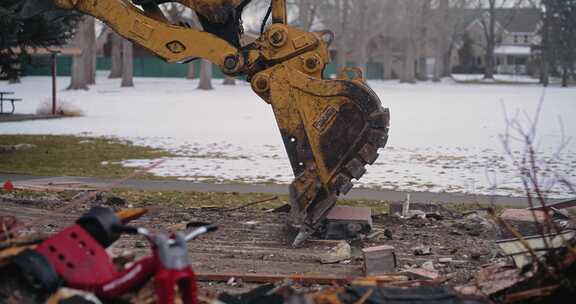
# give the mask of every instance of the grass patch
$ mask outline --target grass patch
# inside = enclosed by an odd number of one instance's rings
[[[265,200],[276,196],[276,199],[247,207],[241,211],[260,210],[267,210],[279,207],[289,203],[288,195],[278,195],[263,193],[217,193],[209,192],[145,191],[122,189],[113,189],[111,193],[122,198],[135,207],[191,208],[209,207],[222,208],[235,208],[253,202]],[[78,193],[73,191],[54,192],[50,192],[23,190],[10,191],[10,197],[21,199],[41,200],[47,197],[55,198],[64,202],[69,202]],[[370,207],[374,215],[388,213],[390,209],[390,203],[386,201],[376,200],[338,200],[337,205],[345,206]],[[489,207],[488,205],[468,204],[446,204],[438,203],[444,207],[463,213]],[[496,213],[499,214],[507,207],[501,206],[496,206]],[[7,193],[0,189],[0,196]]]
[[[153,191],[141,191],[121,189],[114,189],[112,193],[125,199],[129,202],[136,205],[154,205],[163,207],[186,208],[209,207],[232,208],[253,202],[268,199],[277,195],[278,199],[256,205],[250,208],[259,209],[267,209],[276,208],[288,203],[288,197],[285,195],[279,195],[259,193],[224,193],[202,192],[188,192],[166,191],[159,192]]]
[[[138,169],[126,167],[113,163],[128,159],[153,159],[171,155],[167,152],[153,148],[135,146],[128,142],[112,139],[68,136],[20,135],[0,135],[0,145],[7,145],[30,144],[36,146],[29,149],[0,153],[0,172],[40,175],[106,177],[115,178],[127,176]],[[146,179],[152,176],[146,174]],[[108,161],[107,165],[101,164]]]
[[[289,203],[289,199],[287,195],[279,195],[260,193],[222,193],[200,192],[166,192],[139,191],[120,189],[114,189],[114,194],[126,199],[130,203],[147,205],[152,204],[164,207],[189,208],[194,207],[208,207],[231,208],[238,207],[249,203],[268,199],[277,195],[277,199],[259,204],[246,208],[246,210],[254,209],[261,210],[266,210],[279,207]],[[371,207],[374,214],[386,213],[389,209],[389,204],[383,201],[365,200],[338,200],[338,205]]]

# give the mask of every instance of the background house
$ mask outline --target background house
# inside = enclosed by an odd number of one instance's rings
[[[533,75],[537,73],[538,50],[536,46],[540,44],[540,36],[539,32],[540,26],[541,14],[539,10],[527,8],[520,9],[516,8],[514,9],[498,9],[495,14],[496,28],[496,46],[494,52],[496,64],[496,72],[500,74],[529,75]],[[468,66],[472,65],[472,69],[480,71],[485,68],[486,40],[484,30],[484,24],[488,23],[489,14],[485,12],[479,15],[473,16],[466,28],[465,35],[459,43],[460,56],[459,57],[459,64]],[[462,50],[462,48],[470,48],[470,51]],[[471,46],[464,45],[471,42]]]

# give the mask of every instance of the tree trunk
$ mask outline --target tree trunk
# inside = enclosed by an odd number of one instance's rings
[[[308,0],[298,0],[298,27],[305,31],[309,31],[310,13],[310,5]]]
[[[454,29],[447,20],[452,19],[454,14],[450,8],[450,0],[440,0],[436,23],[437,30],[436,31],[437,35],[436,36],[437,41],[435,55],[434,77],[434,81],[439,81],[444,77],[449,77],[451,73],[451,52],[453,43]]]
[[[487,42],[485,58],[485,68],[484,79],[494,79],[494,75],[495,63],[494,53],[496,45],[496,30],[495,26],[496,20],[495,21],[496,15],[496,4],[495,0],[490,0],[489,17],[489,23],[486,38]]]
[[[122,72],[122,80],[121,87],[134,87],[133,78],[133,47],[132,43],[128,40],[124,39],[122,43]]]
[[[117,32],[112,31],[111,36],[111,70],[108,78],[120,78],[122,75],[122,44],[123,38],[116,33]]]
[[[341,37],[337,42],[336,53],[337,51],[336,56],[337,74],[338,74],[340,70],[346,67],[346,49],[344,45],[343,44],[343,40]]]
[[[550,26],[549,11],[547,8],[543,14],[542,32],[542,36],[541,49],[542,49],[540,73],[540,83],[545,87],[549,86],[550,76],[549,62],[550,50],[549,45],[550,47],[550,36],[549,30]]]
[[[87,25],[86,30],[86,48],[88,51],[86,58],[87,62],[86,63],[87,67],[86,71],[87,73],[86,78],[88,84],[96,84],[96,44],[95,23],[95,19],[92,17],[88,17]]]
[[[337,75],[341,69],[345,68],[347,63],[347,49],[346,40],[348,28],[349,26],[348,21],[350,4],[349,3],[350,0],[337,0],[338,18],[338,24],[340,32],[337,37],[335,43],[336,49],[337,55],[336,53]]]
[[[427,81],[428,79],[427,66],[426,57],[419,57],[417,61],[418,65],[418,80],[423,81]]]
[[[454,45],[455,44],[451,43],[446,53],[443,54],[443,60],[442,73],[442,77],[449,77],[452,73],[452,54],[454,46]]]
[[[486,52],[485,59],[485,68],[484,79],[494,79],[494,47],[493,45],[489,45]]]
[[[568,87],[569,73],[568,69],[567,68],[563,68],[562,77],[562,87]]]
[[[196,74],[195,69],[196,61],[191,61],[193,62],[188,63],[187,71],[187,75],[186,78],[189,79],[194,79],[196,78]]]
[[[89,71],[91,67],[90,52],[87,38],[89,38],[87,33],[92,23],[93,18],[86,16],[79,22],[77,30],[72,42],[73,45],[81,49],[81,55],[74,55],[73,58],[70,84],[67,89],[70,90],[80,90],[78,89],[88,90],[89,78],[88,80]]]
[[[416,83],[415,74],[415,64],[416,58],[415,53],[415,49],[412,42],[407,43],[406,54],[402,63],[403,67],[402,75],[400,81],[402,83]]]
[[[232,77],[225,76],[223,83],[223,85],[229,85],[233,86],[236,85],[236,79]]]
[[[212,63],[208,60],[206,59],[202,59],[200,73],[200,79],[198,89],[205,90],[211,90],[213,89],[212,82]]]
[[[393,78],[393,59],[389,49],[384,53],[384,80],[389,80]]]
[[[444,58],[443,54],[437,52],[435,58],[434,66],[433,81],[436,82],[440,82],[440,81],[442,77],[442,71],[444,64],[443,60]]]

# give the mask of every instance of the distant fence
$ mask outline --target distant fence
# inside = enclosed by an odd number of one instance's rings
[[[182,78],[186,77],[188,68],[186,64],[172,64],[155,57],[140,57],[134,59],[134,76],[139,77],[167,77]],[[25,65],[23,73],[30,76],[44,76],[51,75],[50,64],[50,56],[34,56],[30,64]],[[384,65],[381,63],[373,62],[368,64],[367,69],[367,79],[383,79],[384,73]],[[59,56],[57,68],[59,76],[70,76],[72,61],[72,56]],[[111,58],[97,57],[97,70],[110,70],[111,64]],[[336,74],[336,65],[330,62],[325,71],[326,77]],[[217,66],[213,66],[213,78],[224,78],[224,76]],[[194,61],[198,75],[200,64],[200,60]],[[350,62],[349,66],[354,66]]]

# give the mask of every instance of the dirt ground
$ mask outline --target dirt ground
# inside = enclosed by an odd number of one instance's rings
[[[183,230],[188,222],[206,222],[219,224],[220,229],[189,244],[189,251],[195,271],[199,273],[232,273],[241,274],[334,276],[350,278],[363,276],[363,261],[360,249],[380,245],[394,246],[398,261],[397,271],[420,267],[423,263],[431,261],[442,277],[449,279],[447,283],[453,285],[464,283],[470,280],[482,266],[493,260],[498,254],[493,241],[482,235],[471,236],[467,231],[458,228],[457,219],[415,219],[405,220],[384,214],[373,215],[374,226],[369,238],[352,241],[353,259],[335,264],[320,264],[319,259],[340,241],[330,240],[309,240],[303,248],[294,249],[289,246],[288,214],[268,212],[257,208],[247,210],[228,212],[221,208],[156,207],[156,203],[126,203],[110,206],[116,209],[131,207],[148,207],[150,212],[130,225],[145,227],[157,231]],[[44,232],[48,233],[55,232],[68,225],[96,203],[92,202],[66,208],[65,212],[59,210],[71,203],[62,201],[51,195],[14,199],[0,194],[0,215],[11,215],[26,223],[42,221],[22,233]],[[124,236],[110,248],[114,255],[133,253],[139,256],[149,253],[147,243],[141,238]],[[234,287],[221,283],[205,283],[201,283],[202,289],[213,292],[226,291],[237,292],[244,291],[254,285],[238,284]],[[413,253],[416,246],[431,247],[431,255],[418,256]],[[439,262],[440,258],[451,258],[450,261]]]

